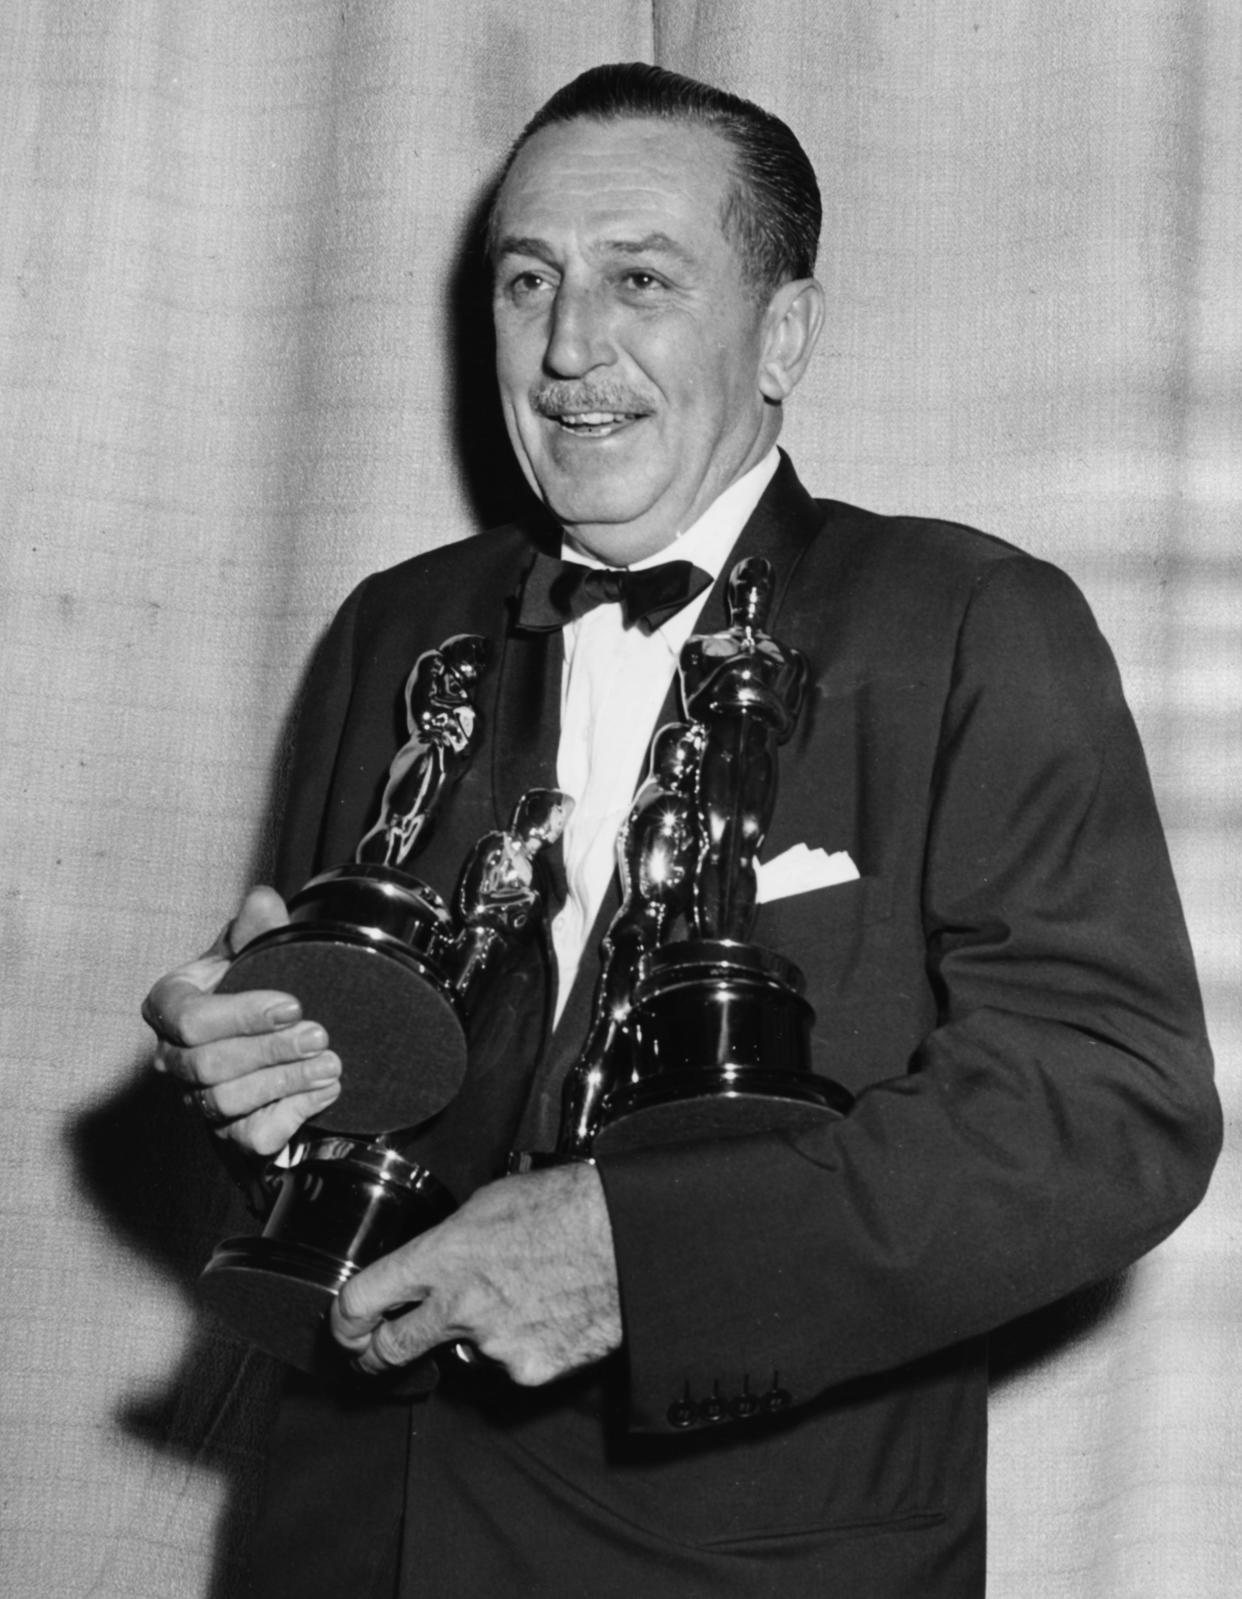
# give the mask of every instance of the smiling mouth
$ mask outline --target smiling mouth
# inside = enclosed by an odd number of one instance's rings
[[[566,412],[556,413],[550,417],[562,431],[577,437],[604,437],[633,422],[640,420],[645,413],[637,412],[601,411]]]

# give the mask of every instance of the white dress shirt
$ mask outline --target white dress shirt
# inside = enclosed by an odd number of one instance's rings
[[[562,838],[568,898],[552,922],[551,935],[557,963],[557,1021],[567,1001],[588,937],[617,865],[617,838],[639,782],[645,777],[654,725],[677,667],[680,650],[693,631],[708,596],[709,588],[650,635],[638,626],[624,628],[619,604],[601,604],[565,627],[557,783],[576,803]],[[718,497],[697,522],[652,556],[631,563],[634,571],[675,559],[686,559],[717,578],[739,535],[776,470],[779,458],[775,449]],[[598,568],[605,564],[564,545],[562,558]]]

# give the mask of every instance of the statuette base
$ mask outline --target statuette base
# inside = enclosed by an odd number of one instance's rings
[[[262,1236],[226,1239],[218,1246],[200,1279],[200,1297],[234,1332],[284,1362],[312,1375],[340,1375],[346,1359],[327,1333],[324,1317],[344,1284],[362,1268],[447,1217],[456,1207],[450,1193],[423,1167],[376,1143],[329,1137],[313,1143],[302,1160],[281,1174],[279,1195]]]
[[[316,1127],[328,1132],[366,1134],[418,1125],[443,1108],[458,1091],[466,1071],[466,1042],[460,1007],[439,958],[449,913],[433,890],[382,864],[339,867],[312,880],[289,901],[290,924],[261,935],[238,954],[220,985],[219,992],[267,989],[290,993],[301,1003],[305,1018],[321,1023],[342,1063],[341,1092],[334,1103],[316,1118]]]
[[[802,994],[803,976],[794,963],[758,945],[723,939],[697,939],[663,945],[643,961],[627,1026],[631,1074],[609,1095],[593,1148],[598,1154],[651,1144],[765,1131],[809,1120],[835,1119],[848,1113],[854,1098],[842,1085],[810,1070],[812,1009]]]

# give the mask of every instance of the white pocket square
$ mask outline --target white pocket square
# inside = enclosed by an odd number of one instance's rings
[[[829,854],[822,848],[809,849],[804,842],[793,846],[770,861],[759,863],[756,870],[756,903],[765,903],[858,879],[860,875],[848,852],[843,850]]]

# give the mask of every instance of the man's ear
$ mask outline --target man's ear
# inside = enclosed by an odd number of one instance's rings
[[[825,315],[825,297],[821,284],[811,277],[785,283],[775,291],[764,314],[763,353],[759,369],[759,386],[764,399],[779,405],[789,396],[800,381],[817,343]]]

